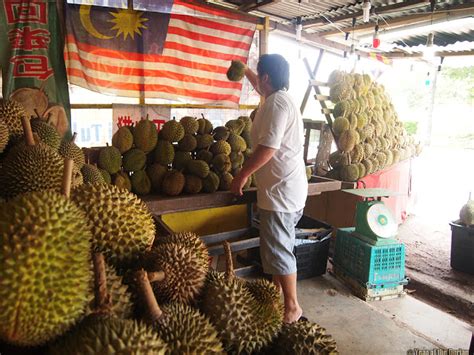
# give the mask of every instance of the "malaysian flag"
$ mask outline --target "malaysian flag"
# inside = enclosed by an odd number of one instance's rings
[[[139,97],[142,91],[147,98],[160,98],[195,103],[217,104],[229,106],[238,104],[243,83],[230,82],[225,75],[231,60],[236,58],[246,63],[256,27],[256,22],[249,17],[189,1],[173,0],[155,2],[154,11],[145,12],[126,9],[68,4],[66,10],[66,24],[67,30],[65,52],[65,59],[69,82],[93,91],[129,97]]]

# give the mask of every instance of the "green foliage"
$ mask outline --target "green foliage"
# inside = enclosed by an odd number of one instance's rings
[[[409,135],[415,135],[417,131],[418,127],[418,122],[414,121],[407,121],[402,123],[405,129]]]

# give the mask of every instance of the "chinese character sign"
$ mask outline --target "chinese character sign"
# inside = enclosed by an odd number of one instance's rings
[[[112,134],[114,134],[121,126],[132,126],[139,122],[143,118],[149,117],[147,118],[156,124],[157,130],[160,130],[163,124],[170,119],[170,114],[171,110],[169,107],[155,106],[127,105],[123,104],[113,104],[113,111]]]
[[[70,119],[69,97],[63,53],[63,45],[58,14],[55,1],[41,0],[2,0],[0,4],[0,64],[3,76],[3,97],[7,97],[18,88],[27,87],[35,87],[42,88],[48,96],[49,101],[58,103],[64,106]]]

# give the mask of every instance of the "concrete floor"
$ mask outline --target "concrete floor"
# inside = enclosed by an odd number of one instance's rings
[[[325,328],[335,339],[341,354],[406,354],[408,349],[460,348],[468,350],[471,339],[471,328],[469,324],[424,303],[408,295],[392,300],[365,302],[353,296],[347,288],[331,275],[326,274],[320,277],[299,281],[298,286],[299,299],[304,311],[304,315],[310,320],[316,322]]]

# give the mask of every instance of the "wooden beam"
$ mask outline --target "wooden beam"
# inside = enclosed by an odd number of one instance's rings
[[[390,19],[386,19],[390,27],[402,26],[406,24],[412,24],[425,21],[436,20],[445,18],[450,20],[452,19],[466,17],[474,14],[474,9],[472,4],[463,4],[450,7],[444,10],[436,12],[432,15],[431,13],[414,14]],[[352,26],[336,29],[332,29],[328,31],[321,31],[319,34],[325,37],[340,33],[341,31],[346,32],[353,32],[368,30],[368,29],[373,30],[374,26],[375,26],[373,22],[371,23],[362,24],[352,27]],[[380,29],[387,27],[384,21],[379,21],[379,25]]]
[[[274,2],[274,0],[247,0],[242,3],[238,8],[239,11],[246,12],[257,10],[259,8],[263,6],[268,5]]]
[[[424,54],[419,52],[415,53],[392,52],[389,52],[384,54],[383,55],[388,58],[405,59],[422,58]],[[467,50],[463,51],[452,51],[454,52],[446,51],[441,51],[435,52],[435,56],[438,57],[442,57],[465,56],[474,56],[474,50]]]
[[[377,14],[381,14],[397,10],[405,9],[406,8],[417,7],[421,5],[428,5],[431,3],[426,0],[411,0],[407,1],[404,1],[400,3],[379,7],[373,8],[372,12]],[[363,15],[363,11],[357,11],[357,12],[339,16],[335,17],[329,18],[333,23],[343,20],[349,19],[355,17],[359,17]],[[321,17],[311,20],[303,21],[303,28],[313,27],[320,24],[326,24],[329,22],[325,19]]]

